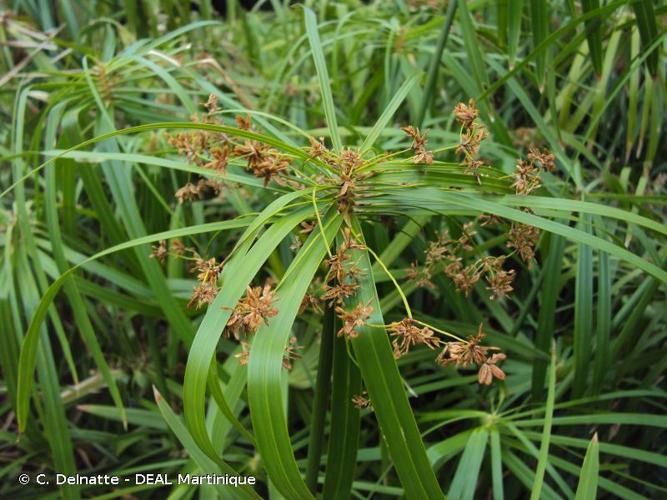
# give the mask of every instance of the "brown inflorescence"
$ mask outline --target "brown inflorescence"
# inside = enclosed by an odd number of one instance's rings
[[[365,389],[361,394],[357,394],[352,397],[351,400],[354,406],[359,410],[367,408],[372,408],[371,402],[368,397],[368,393]]]
[[[513,270],[508,271],[503,269],[505,257],[484,256],[475,260],[467,265],[463,264],[463,255],[473,250],[473,238],[476,233],[473,222],[469,222],[463,225],[460,236],[453,240],[447,231],[440,233],[437,240],[429,243],[425,252],[425,259],[424,266],[420,268],[414,262],[408,272],[408,278],[416,280],[418,286],[434,287],[430,279],[441,269],[448,278],[452,280],[457,290],[467,296],[483,276],[485,276],[492,294],[491,299],[504,298],[512,289],[511,284],[515,275]]]
[[[274,296],[270,283],[266,283],[264,286],[250,287],[246,287],[246,295],[235,306],[225,328],[225,335],[229,338],[233,337],[237,340],[241,340],[242,336],[249,336],[255,333],[262,323],[268,323],[268,319],[278,314],[278,310],[273,306]]]
[[[357,328],[365,326],[368,318],[373,311],[373,308],[366,304],[358,303],[352,310],[345,310],[342,306],[337,306],[335,310],[343,324],[339,330],[337,336],[343,337],[347,340],[354,338],[358,335]]]
[[[481,144],[488,136],[486,128],[478,121],[479,113],[474,99],[470,99],[467,105],[463,103],[458,103],[455,107],[454,113],[457,120],[461,124],[460,141],[456,151],[464,157],[463,161],[465,166],[464,173],[470,175],[474,175],[480,183],[480,168],[485,165],[484,161],[477,158]]]
[[[408,353],[411,347],[418,345],[424,345],[431,349],[435,349],[441,345],[441,340],[436,336],[434,331],[427,327],[419,325],[416,321],[411,318],[405,318],[399,322],[391,323],[388,328],[390,334],[394,339],[392,343],[395,358],[399,358],[403,355]]]
[[[418,163],[433,164],[433,152],[427,149],[427,139],[428,131],[421,133],[419,129],[411,125],[407,126],[401,128],[407,135],[413,139],[411,146],[415,153],[413,159],[414,163]]]
[[[466,368],[475,364],[478,368],[478,383],[486,385],[490,385],[494,377],[500,380],[505,380],[505,373],[497,366],[497,362],[506,359],[505,354],[491,351],[500,351],[497,347],[480,345],[486,336],[480,323],[477,335],[471,336],[465,341],[454,341],[445,343],[444,349],[438,356],[436,360],[440,365],[445,366],[453,365],[457,367]]]

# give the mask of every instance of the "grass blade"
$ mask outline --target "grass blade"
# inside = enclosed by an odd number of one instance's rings
[[[366,326],[359,329],[359,334],[351,341],[361,373],[382,432],[387,443],[391,457],[406,494],[410,498],[443,498],[442,492],[430,466],[419,431],[415,422],[392,351],[389,341],[384,328]],[[371,305],[373,311],[368,321],[373,325],[384,324],[376,289],[372,278],[370,260],[367,252],[363,252],[359,255],[358,265],[369,279],[362,282],[357,299],[361,303]],[[361,234],[360,225],[356,221],[352,229]]]
[[[534,484],[531,493],[530,500],[537,500],[541,497],[541,493],[544,480],[544,476],[549,459],[549,446],[555,400],[556,370],[556,360],[555,343],[552,343],[551,352],[551,361],[549,370],[548,385],[548,392],[545,410],[544,424],[537,467],[535,473]]]
[[[576,491],[575,500],[594,500],[597,496],[597,488],[599,469],[599,449],[597,433],[595,433],[587,449],[583,464],[581,469],[579,482]]]
[[[319,81],[320,89],[324,110],[326,120],[333,146],[335,151],[342,151],[342,143],[339,132],[338,127],[335,108],[331,91],[331,84],[328,73],[326,62],[322,48],[322,44],[320,40],[316,16],[312,10],[308,8],[304,8],[304,21],[313,56],[314,61]]]

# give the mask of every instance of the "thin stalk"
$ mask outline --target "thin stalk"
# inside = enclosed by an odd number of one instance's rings
[[[164,375],[164,368],[161,354],[157,338],[156,325],[152,320],[147,323],[146,332],[149,346],[149,350],[153,367],[155,379],[154,380],[156,386],[164,399],[168,402],[170,402],[169,393]]]
[[[427,81],[417,119],[417,126],[422,127],[425,116],[426,110],[430,101],[437,77],[442,54],[448,38],[451,28],[456,8],[457,1],[451,0],[446,13],[446,19],[439,37],[434,55],[431,61],[427,77]]]
[[[323,448],[326,412],[330,397],[333,354],[334,332],[334,324],[335,318],[333,308],[327,307],[324,318],[324,325],[320,348],[316,383],[311,421],[307,460],[306,484],[313,493],[317,493],[317,484]]]

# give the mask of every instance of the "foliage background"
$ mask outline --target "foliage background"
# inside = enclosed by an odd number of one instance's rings
[[[665,3],[641,0],[524,2],[310,1],[303,7],[274,0],[248,9],[237,2],[101,1],[97,2],[17,0],[0,5],[0,126],[1,252],[0,289],[2,392],[0,446],[1,495],[45,495],[46,489],[19,488],[19,472],[37,473],[232,472],[258,476],[261,497],[303,498],[315,481],[325,498],[363,497],[480,498],[660,497],[665,494],[665,264]],[[318,377],[330,320],[311,313],[269,324],[287,339],[292,331],[305,348],[289,373],[279,368],[284,342],[261,331],[266,358],[244,367],[237,362],[238,344],[216,336],[215,314],[186,307],[195,281],[182,261],[169,257],[164,266],[149,257],[151,243],[181,237],[205,256],[225,256],[252,222],[258,225],[253,252],[229,270],[230,280],[256,280],[284,278],[295,258],[292,248],[301,221],[313,219],[309,196],[281,218],[275,203],[283,193],[232,164],[224,196],[179,205],[173,195],[181,185],[208,173],[179,157],[162,132],[184,126],[213,92],[218,98],[226,133],[239,134],[233,116],[250,112],[262,138],[283,151],[299,151],[311,136],[380,152],[407,149],[410,142],[398,127],[409,124],[426,128],[438,162],[424,174],[405,160],[368,188],[376,198],[358,209],[357,228],[400,284],[416,316],[441,328],[472,336],[483,322],[490,342],[506,351],[506,382],[477,387],[474,373],[435,366],[432,350],[416,349],[396,362],[364,345],[353,345],[361,376],[342,341],[332,342],[332,394]],[[433,289],[418,288],[408,271],[444,227],[454,231],[481,211],[512,218],[523,202],[536,213],[531,222],[543,229],[533,265],[511,259],[517,274],[511,298],[492,302],[482,283],[466,298],[440,273]],[[480,153],[492,166],[481,183],[465,174],[453,149],[460,139],[453,106],[474,97],[490,134]],[[531,143],[549,148],[556,155],[558,172],[542,174],[542,188],[528,203],[511,197],[511,174]],[[125,485],[118,489],[64,487],[52,496],[146,497],[253,496],[245,490]],[[386,323],[403,318],[402,297],[381,265],[365,253],[363,263],[376,282],[364,284],[363,296],[378,301]],[[474,251],[481,255],[503,252],[507,230],[480,229]],[[362,390],[362,376],[376,411],[355,409],[349,399]],[[308,284],[307,276],[288,274],[282,285],[288,292]],[[144,128],[83,144],[106,133],[140,125]],[[218,366],[206,391],[210,357],[215,350]],[[433,190],[392,189],[408,181]],[[321,196],[319,212],[324,216],[332,199]]]

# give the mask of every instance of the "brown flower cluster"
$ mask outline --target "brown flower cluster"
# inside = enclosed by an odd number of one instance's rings
[[[196,184],[188,183],[183,186],[176,191],[175,196],[179,203],[182,204],[187,201],[191,201],[200,199],[208,192],[213,192],[215,196],[221,196],[223,191],[224,185],[220,182],[213,179],[200,179]]]
[[[357,328],[365,326],[368,318],[373,311],[373,307],[359,303],[351,310],[347,310],[340,306],[337,306],[335,310],[337,314],[343,323],[343,325],[338,332],[336,336],[343,337],[347,340],[354,338],[358,335]]]
[[[267,323],[269,318],[278,314],[278,310],[273,307],[274,293],[269,282],[262,286],[252,287],[248,286],[246,290],[246,294],[235,306],[225,328],[225,335],[229,338],[233,337],[237,340],[254,334],[262,323]]]
[[[359,183],[369,176],[358,171],[365,164],[359,151],[351,148],[345,148],[338,154],[330,150],[324,145],[323,138],[317,139],[310,137],[310,145],[307,149],[308,154],[313,158],[321,161],[332,169],[336,178],[336,184],[338,191],[336,196],[338,201],[339,212],[347,216],[354,205],[356,200],[360,194],[360,188]]]
[[[481,278],[485,275],[488,285],[487,289],[492,292],[491,299],[502,298],[513,290],[511,285],[515,275],[514,270],[503,270],[505,257],[484,256],[464,266],[462,254],[473,250],[472,244],[475,233],[473,222],[468,222],[462,226],[461,235],[456,239],[450,238],[447,231],[442,232],[436,241],[429,242],[425,254],[425,264],[420,270],[414,262],[408,272],[408,278],[416,280],[418,286],[436,287],[429,279],[441,268],[446,276],[450,278],[458,291],[463,293],[467,296]]]
[[[301,358],[300,350],[304,347],[297,344],[298,341],[296,337],[292,336],[289,340],[288,344],[285,349],[283,356],[282,363],[283,368],[290,370],[293,368],[293,361]],[[241,340],[240,343],[242,348],[241,352],[234,355],[239,361],[239,364],[243,365],[247,365],[249,361],[250,351],[250,343],[246,340]]]
[[[246,159],[248,167],[256,177],[264,179],[264,185],[268,185],[271,179],[283,172],[289,167],[291,160],[280,152],[261,142],[256,140],[246,139],[242,144],[233,146],[232,152],[235,156]],[[250,117],[236,116],[238,127],[244,130],[251,130],[251,122]]]
[[[226,138],[223,134],[202,130],[195,130],[187,132],[180,132],[174,135],[167,133],[166,136],[168,143],[176,148],[179,154],[185,156],[188,160],[201,167],[211,169],[218,172],[224,172],[227,166],[228,152],[225,147],[220,147],[220,144],[226,144]],[[218,123],[214,115],[217,111],[217,98],[212,94],[205,105],[207,112],[201,116],[193,115],[190,121],[197,123],[214,124]]]
[[[163,264],[165,260],[169,253],[167,247],[166,240],[160,240],[158,245],[152,245],[152,251],[149,256],[150,258],[154,258]]]
[[[441,340],[435,335],[434,331],[427,327],[420,327],[418,323],[412,318],[405,318],[399,322],[391,323],[388,328],[390,335],[395,338],[392,342],[395,358],[398,359],[403,355],[408,353],[411,347],[422,344],[431,349],[435,349],[441,345]]]
[[[496,363],[507,358],[504,353],[495,353],[491,354],[490,351],[499,351],[499,348],[491,346],[482,346],[481,343],[485,337],[482,324],[480,324],[477,335],[469,337],[466,341],[454,341],[445,343],[445,347],[436,359],[436,362],[443,366],[453,365],[457,367],[461,367],[466,368],[474,364],[478,366],[478,383],[486,385],[490,385],[495,377],[502,381],[506,378],[505,374]]]
[[[540,168],[550,171],[555,171],[555,156],[547,150],[540,150],[531,145],[527,156],[528,160],[519,160],[517,164],[512,187],[514,187],[517,195],[526,196],[540,187]],[[514,248],[525,262],[530,266],[535,254],[535,247],[539,238],[539,230],[535,227],[514,222],[511,226],[508,235],[508,248]],[[528,208],[521,209],[528,213],[532,211]]]
[[[421,133],[418,128],[411,125],[400,128],[413,140],[411,147],[414,151],[415,155],[413,159],[414,163],[419,163],[432,164],[433,160],[433,152],[426,148],[428,131]]]
[[[352,235],[350,229],[346,227],[343,231],[343,241],[338,247],[336,253],[325,261],[328,270],[323,287],[324,292],[320,300],[328,301],[331,305],[335,305],[335,311],[342,322],[342,326],[338,332],[338,336],[342,336],[348,339],[356,337],[358,327],[364,326],[373,309],[370,305],[359,303],[351,310],[346,309],[345,304],[355,296],[359,287],[359,279],[363,273],[352,256],[350,251],[366,249],[364,245],[357,242]]]
[[[291,370],[293,367],[293,361],[301,358],[301,353],[299,352],[304,347],[297,344],[298,340],[296,336],[291,336],[283,354],[282,365],[286,370]]]
[[[529,160],[535,164],[539,164],[542,168],[550,172],[554,172],[556,168],[555,161],[555,156],[549,151],[545,149],[541,151],[533,145],[529,147],[529,151],[527,156]]]
[[[325,261],[328,268],[328,272],[325,280],[323,300],[342,305],[345,300],[354,296],[358,288],[358,280],[362,273],[356,262],[352,262],[352,257],[349,252],[356,249],[361,250],[365,249],[364,245],[360,244],[353,239],[349,228],[343,229],[343,241],[338,247],[335,255]]]
[[[223,262],[218,263],[215,258],[205,259],[201,257],[193,250],[189,249],[193,254],[192,258],[194,262],[191,268],[191,272],[196,272],[198,283],[193,291],[192,296],[187,306],[189,307],[196,303],[197,310],[206,304],[211,304],[215,299],[219,290],[217,284],[218,278],[223,266]]]
[[[367,408],[372,408],[371,402],[368,398],[368,393],[365,389],[361,394],[354,395],[351,400],[355,407],[360,410]]]
[[[223,134],[202,130],[198,130],[190,132],[181,132],[173,135],[167,134],[167,141],[176,148],[179,154],[185,156],[189,161],[218,175],[225,175],[230,158],[237,158],[246,160],[248,169],[257,177],[263,179],[265,186],[273,179],[281,183],[289,183],[291,180],[280,177],[288,168],[291,162],[290,158],[260,141],[247,139],[240,143],[233,143]],[[179,203],[199,199],[208,190],[213,190],[218,196],[224,185],[218,181],[201,179],[196,183],[189,183],[179,189],[175,195]],[[202,123],[215,124],[219,123],[215,116],[218,110],[217,96],[211,94],[205,105],[207,112],[200,117],[196,115],[191,118],[194,123]],[[244,130],[251,130],[251,122],[250,117],[236,116],[238,127]]]
[[[535,247],[539,239],[540,234],[539,229],[533,226],[517,223],[512,223],[508,235],[507,247],[516,249],[523,260],[527,263],[529,268],[534,257],[535,253]]]
[[[454,111],[457,121],[461,124],[460,141],[456,151],[464,156],[465,173],[476,177],[479,183],[480,176],[479,170],[485,163],[477,158],[482,141],[487,138],[488,133],[484,125],[477,120],[479,113],[474,99],[470,99],[467,105],[461,102],[456,105]]]
[[[171,242],[171,248],[168,249],[166,240],[159,241],[158,245],[153,245],[152,251],[149,255],[150,258],[154,258],[161,263],[165,261],[167,256],[170,256],[191,261],[190,271],[197,274],[197,284],[194,289],[190,300],[188,303],[188,307],[195,305],[197,309],[201,308],[203,305],[212,303],[218,292],[217,280],[223,267],[223,262],[217,262],[214,257],[207,259],[201,257],[194,248],[185,246],[180,240],[176,239]],[[192,255],[185,257],[186,252]]]

